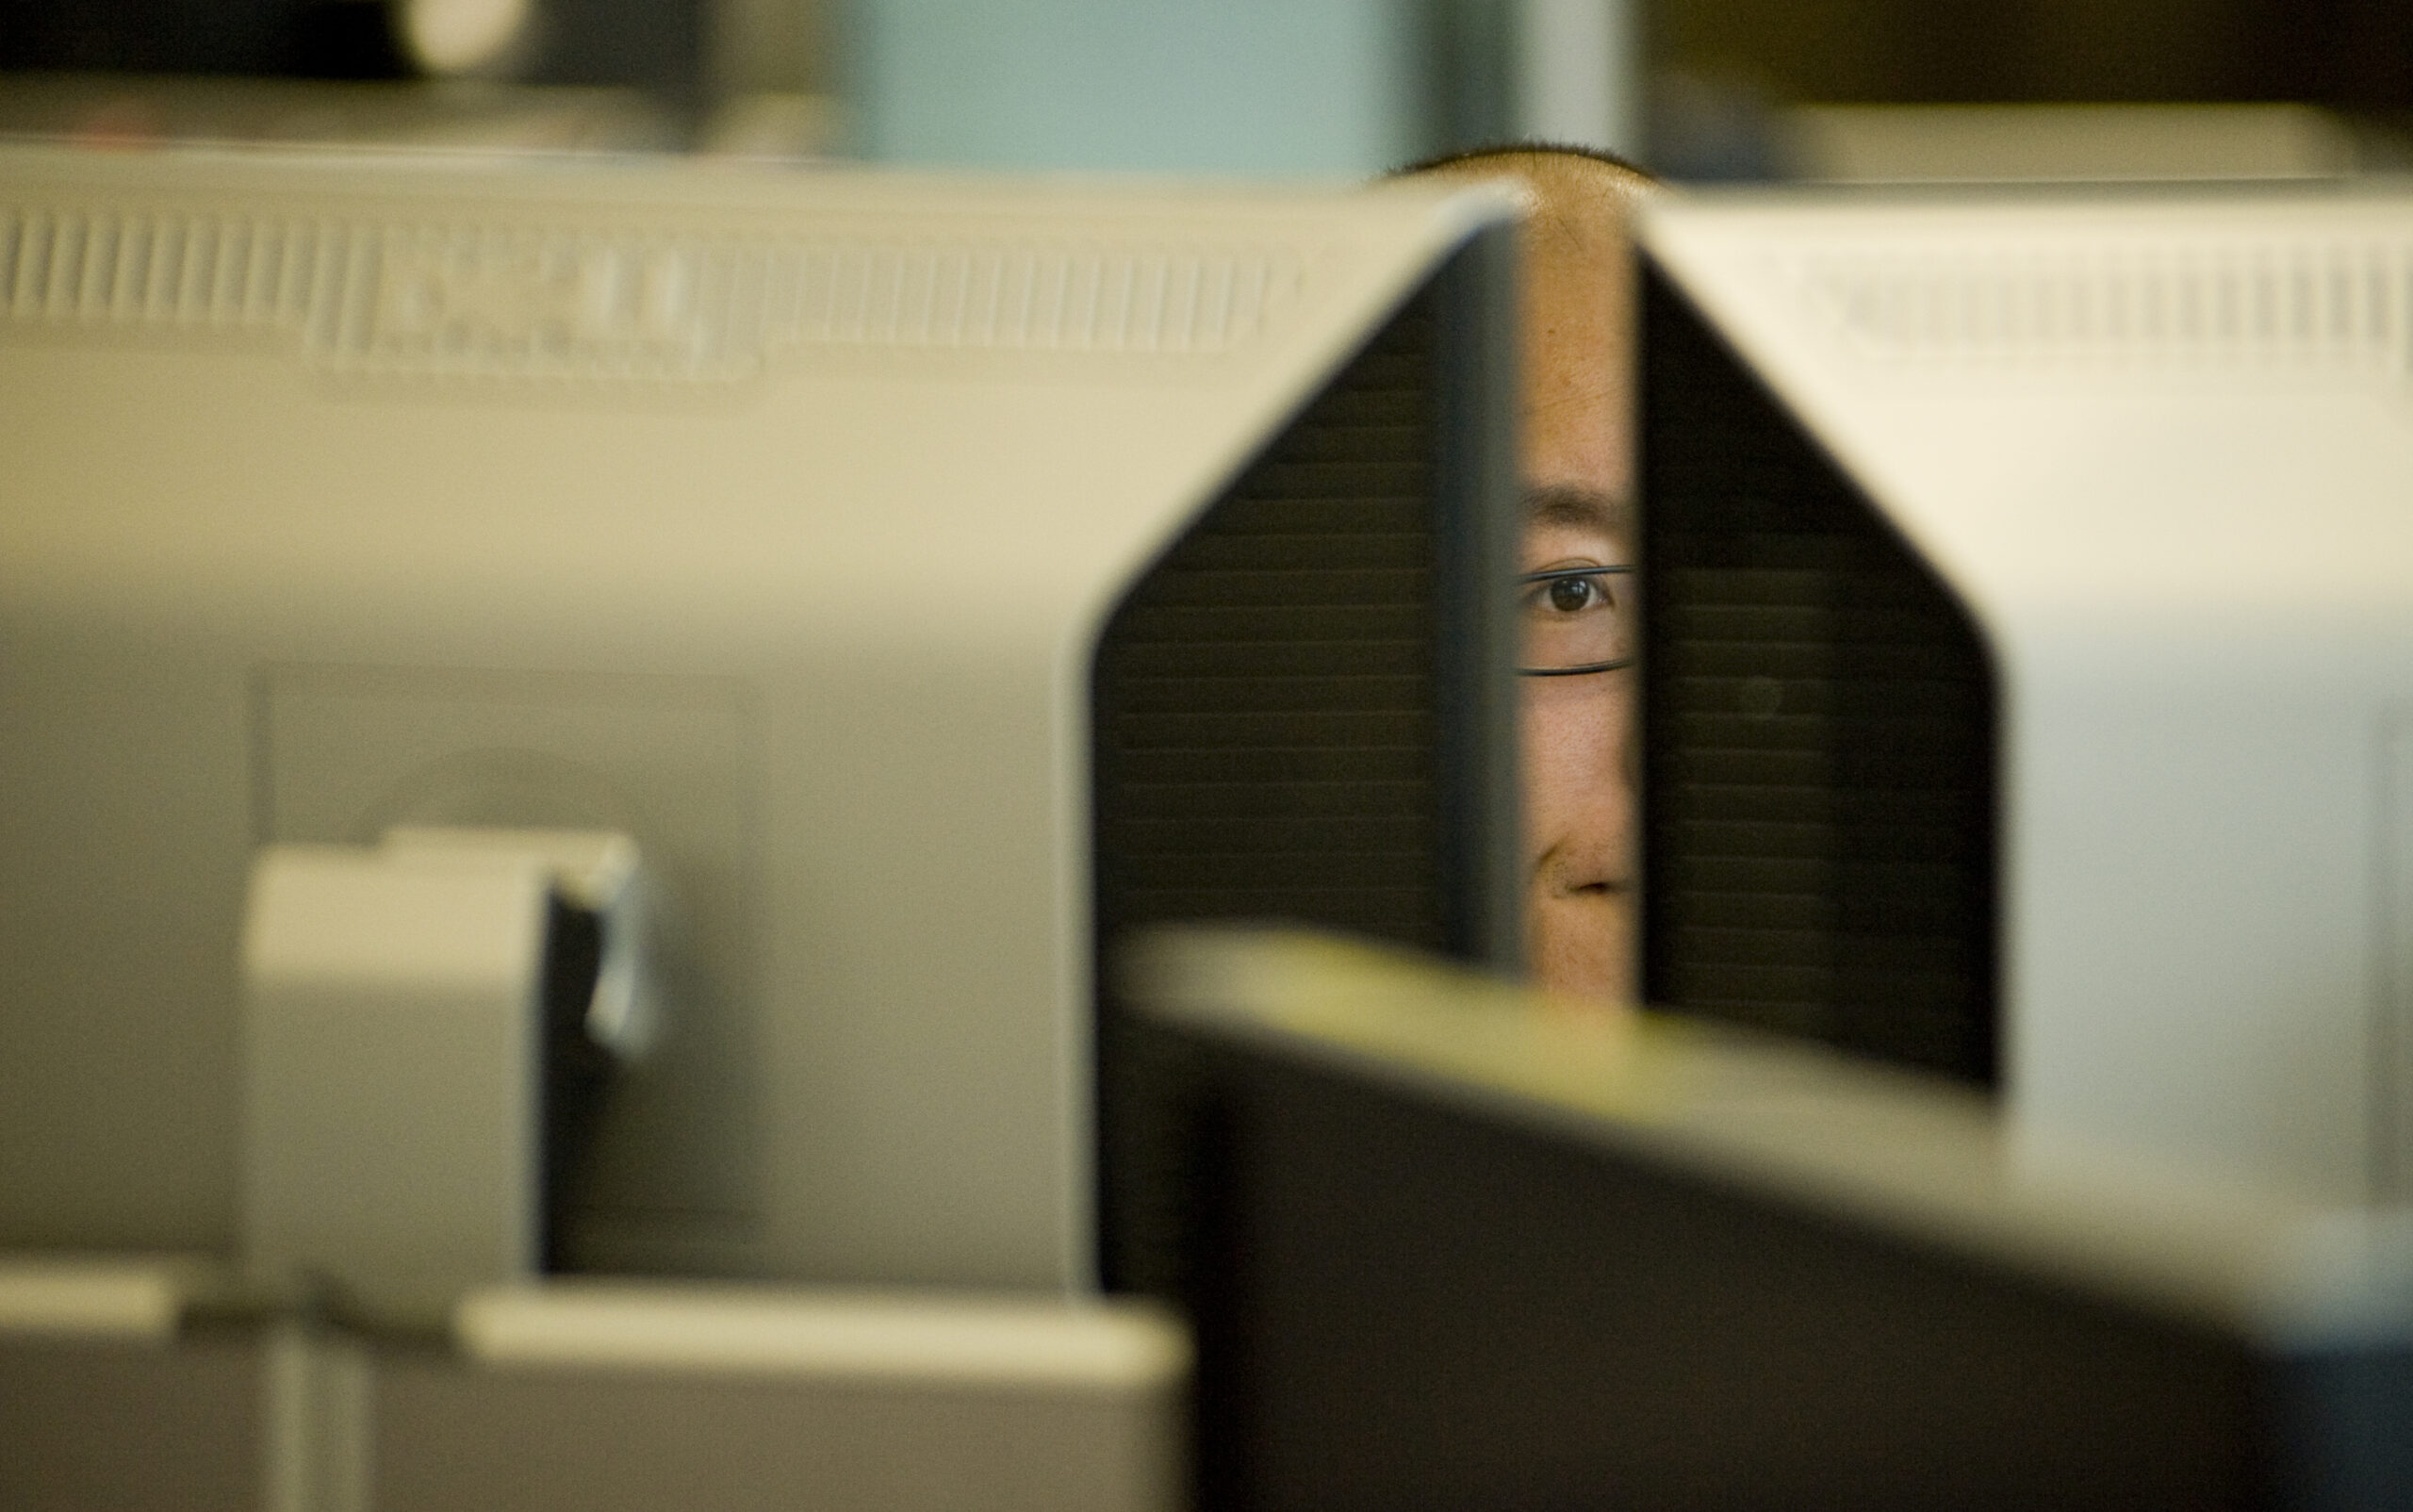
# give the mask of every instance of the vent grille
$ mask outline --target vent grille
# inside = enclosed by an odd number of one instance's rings
[[[1112,981],[1110,951],[1133,927],[1192,920],[1278,920],[1357,932],[1434,950],[1484,953],[1497,948],[1508,823],[1507,640],[1485,582],[1511,566],[1504,511],[1510,481],[1509,238],[1506,229],[1479,238],[1411,300],[1135,586],[1108,623],[1093,669],[1094,822],[1100,981]],[[1197,1183],[1188,1135],[1208,1084],[1176,1038],[1123,1009],[1103,994],[1097,1039],[1101,1273],[1111,1289],[1175,1295],[1181,1197]]]
[[[2390,241],[2231,240],[2147,246],[2017,247],[1923,255],[1839,255],[1810,259],[1797,274],[1808,301],[1862,354],[1894,362],[1997,365],[2119,363],[2401,376],[2413,361],[2413,246]]]
[[[1644,600],[1644,976],[1649,1001],[1840,1044],[1990,1083],[1995,1069],[1995,695],[1991,665],[1966,612],[1654,271],[1646,281],[1643,558],[1650,578]]]
[[[1105,633],[1096,668],[1099,884],[1105,935],[1142,923],[1198,918],[1289,918],[1441,948],[1435,753],[1433,315],[1420,304],[1394,321],[1133,590]]]
[[[1005,241],[812,243],[600,233],[462,229],[209,217],[181,212],[0,208],[0,317],[16,327],[183,338],[212,333],[276,335],[299,341],[314,360],[352,370],[505,377],[726,379],[747,377],[785,354],[856,350],[1045,352],[1094,356],[1212,356],[1254,342],[1300,293],[1304,262],[1294,251],[1238,246],[1087,245]]]
[[[189,215],[0,208],[0,312],[13,324],[195,330],[300,330],[343,284],[353,257],[356,236],[333,226]]]

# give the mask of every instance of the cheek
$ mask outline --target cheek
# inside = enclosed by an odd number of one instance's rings
[[[1525,814],[1528,836],[1541,849],[1558,842],[1578,820],[1607,803],[1622,804],[1630,789],[1625,750],[1631,728],[1631,696],[1625,680],[1603,685],[1587,679],[1524,680],[1521,728]]]

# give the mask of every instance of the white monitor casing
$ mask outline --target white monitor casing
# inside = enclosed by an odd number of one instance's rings
[[[1509,209],[1502,196],[1403,185],[1350,192],[993,183],[874,174],[11,149],[0,160],[0,1239],[14,1244],[223,1249],[237,1205],[237,949],[245,868],[265,842],[369,842],[392,823],[559,825],[631,832],[665,880],[668,995],[721,1006],[675,1021],[602,1131],[601,1180],[576,1241],[587,1269],[1074,1289],[1093,1280],[1089,675],[1101,626],[1122,592],[1405,297]]]
[[[1671,288],[1968,612],[1997,680],[2000,1076],[2027,1159],[2081,1146],[2218,1170],[2327,1202],[2404,1201],[2413,1184],[2413,194],[2385,186],[2323,192],[2228,189],[1847,195],[1766,192],[1664,201],[1647,214],[1648,255]]]

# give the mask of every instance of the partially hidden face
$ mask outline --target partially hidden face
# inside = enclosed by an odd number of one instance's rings
[[[1457,159],[1428,171],[1445,176],[1502,182],[1524,203],[1520,263],[1520,469],[1527,496],[1518,609],[1528,631],[1527,660],[1590,666],[1600,647],[1617,644],[1601,615],[1626,611],[1647,584],[1631,576],[1574,574],[1534,582],[1531,573],[1631,564],[1634,340],[1631,214],[1651,185],[1640,173],[1573,151],[1515,148]],[[1625,1003],[1635,996],[1635,672],[1628,666],[1582,672],[1520,678],[1526,921],[1529,972],[1539,985],[1562,994]]]
[[[1575,568],[1628,565],[1631,560],[1613,499],[1563,487],[1533,491],[1523,537],[1518,614],[1525,643],[1521,699],[1529,964],[1536,980],[1554,991],[1624,1000],[1633,993],[1633,690],[1631,631],[1635,584],[1630,575],[1575,575]]]
[[[1520,567],[1527,574],[1553,568],[1632,564],[1633,404],[1634,379],[1632,256],[1627,220],[1645,181],[1612,166],[1561,155],[1519,158],[1530,199],[1523,255],[1521,468],[1527,492]],[[1523,677],[1521,683],[1529,966],[1537,983],[1559,992],[1626,1002],[1635,995],[1636,673],[1623,666],[1573,675]],[[1610,614],[1629,627],[1634,595],[1649,586],[1629,575],[1574,580],[1598,586],[1603,596],[1531,593],[1551,584],[1528,583],[1519,609],[1530,622]]]

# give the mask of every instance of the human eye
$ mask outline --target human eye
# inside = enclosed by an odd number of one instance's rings
[[[1523,643],[1521,668],[1530,673],[1596,671],[1628,664],[1633,656],[1620,575],[1632,571],[1628,567],[1579,563],[1522,574],[1518,605]]]
[[[1595,577],[1560,577],[1543,584],[1545,600],[1550,611],[1562,615],[1574,615],[1607,607],[1611,598],[1604,583]]]
[[[1615,595],[1607,580],[1605,569],[1557,568],[1528,575],[1522,606],[1529,614],[1544,617],[1569,617],[1610,611],[1616,607]]]

